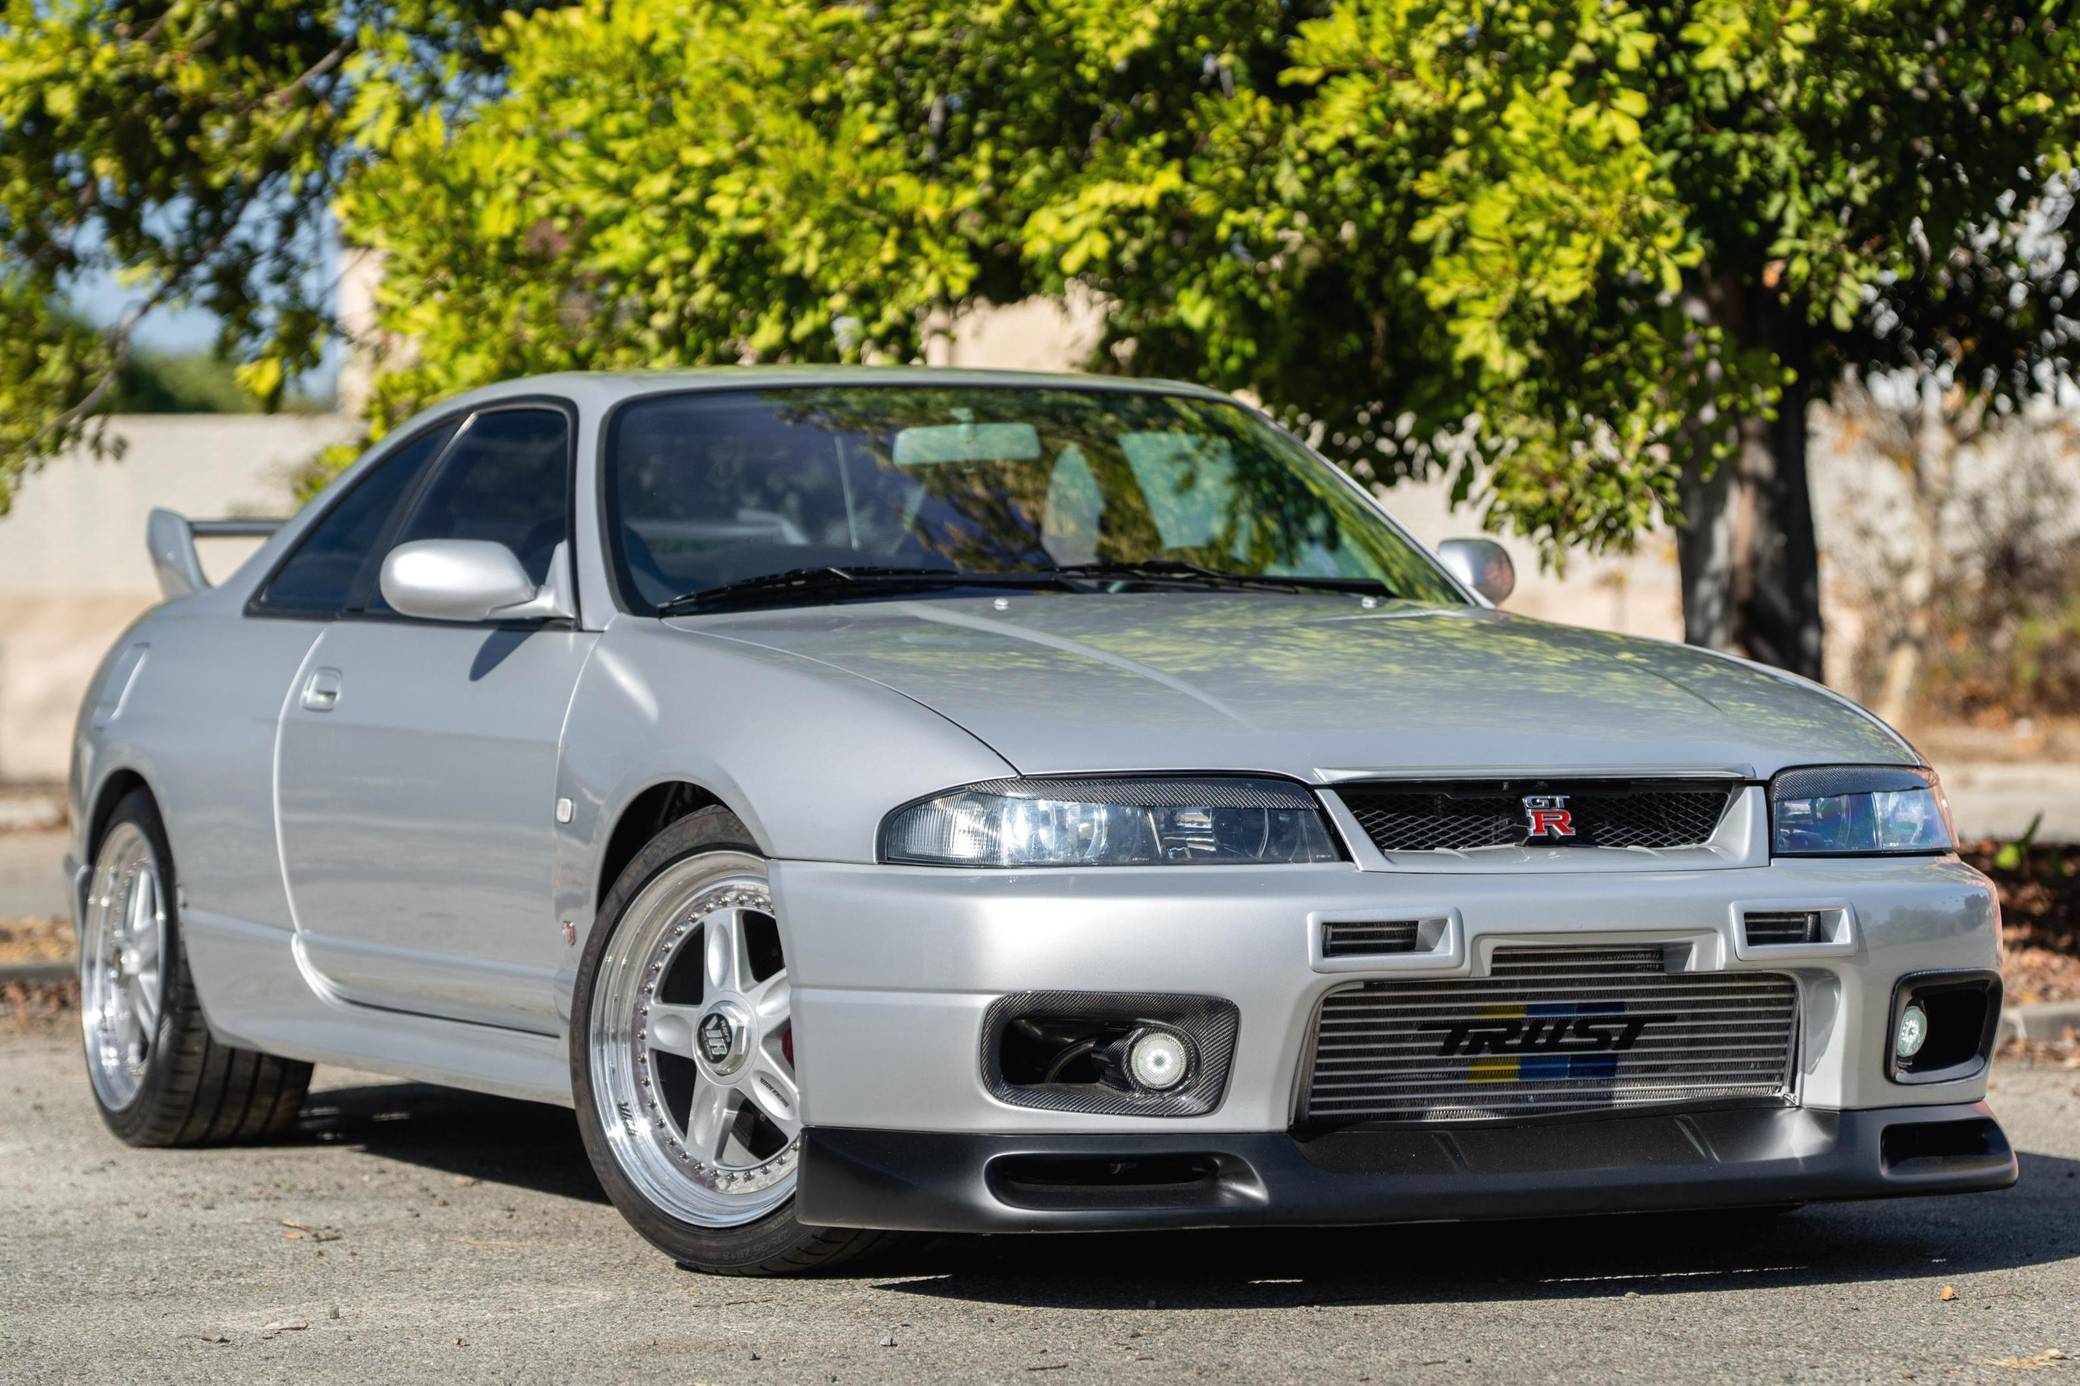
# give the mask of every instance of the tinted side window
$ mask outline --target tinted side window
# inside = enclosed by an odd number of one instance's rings
[[[255,605],[270,612],[328,615],[346,608],[363,565],[400,503],[452,433],[452,423],[437,427],[411,440],[376,464],[309,532],[263,590]]]
[[[570,496],[568,426],[563,412],[543,409],[511,409],[477,415],[469,419],[395,542],[441,539],[487,540],[510,548],[535,583],[545,582],[554,548],[568,537]],[[370,594],[371,609],[388,610],[379,593]]]

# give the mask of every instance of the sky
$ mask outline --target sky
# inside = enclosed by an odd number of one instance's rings
[[[163,307],[147,315],[133,334],[133,345],[145,350],[169,353],[210,351],[215,343],[219,319],[203,309]],[[92,323],[105,326],[115,323],[142,294],[121,284],[112,272],[96,272],[80,275],[67,287],[66,300]],[[306,394],[329,394],[339,373],[340,353],[336,345],[328,347],[323,362],[298,383]],[[340,252],[336,231],[328,227],[317,263],[308,268],[312,277],[335,274]]]
[[[143,350],[173,354],[210,351],[214,346],[218,328],[217,316],[199,308],[161,308],[147,315],[133,334],[133,345]],[[67,294],[68,301],[84,316],[100,326],[116,322],[138,295],[118,284],[111,274],[84,275]],[[295,383],[295,392],[308,397],[330,397],[337,384],[342,354],[338,342],[329,344],[319,365]]]
[[[215,316],[199,309],[161,310],[148,315],[132,338],[139,346],[158,351],[175,352],[206,350],[212,346],[218,326]],[[99,274],[85,277],[67,294],[71,304],[92,322],[105,326],[117,320],[137,294],[118,284],[112,275]]]

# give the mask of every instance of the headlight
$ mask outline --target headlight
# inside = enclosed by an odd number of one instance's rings
[[[1266,779],[1176,777],[1160,779],[1009,779],[973,785],[895,811],[884,826],[882,856],[888,862],[944,866],[1040,867],[1327,862],[1341,859],[1311,794],[1299,785]]]
[[[1955,839],[1947,802],[1933,773],[1911,768],[1841,766],[1794,769],[1779,774],[1769,786],[1774,856],[1830,856],[1899,853],[1934,853],[1954,850]]]

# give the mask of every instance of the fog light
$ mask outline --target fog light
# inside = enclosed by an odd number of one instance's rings
[[[1909,1003],[1900,1014],[1895,1036],[1895,1054],[1901,1060],[1910,1060],[1921,1051],[1928,1037],[1928,1015],[1919,1003]]]
[[[1130,1078],[1136,1087],[1151,1092],[1168,1092],[1183,1082],[1188,1073],[1189,1061],[1187,1048],[1180,1036],[1166,1030],[1146,1029],[1130,1038],[1127,1051],[1127,1065]]]

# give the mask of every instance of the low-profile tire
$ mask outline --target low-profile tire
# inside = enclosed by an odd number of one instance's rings
[[[158,808],[149,793],[138,788],[119,801],[98,837],[79,941],[82,1025],[91,1090],[105,1123],[121,1139],[134,1146],[178,1146],[250,1141],[279,1134],[293,1125],[308,1087],[312,1065],[224,1044],[211,1036],[188,965],[180,925],[175,864]]]
[[[787,976],[762,857],[738,818],[713,806],[672,822],[636,855],[607,894],[578,967],[571,1025],[571,1070],[580,1130],[593,1167],[611,1201],[641,1235],[684,1267],[712,1274],[781,1275],[831,1268],[887,1241],[888,1233],[806,1226],[793,1217],[799,1134]]]

